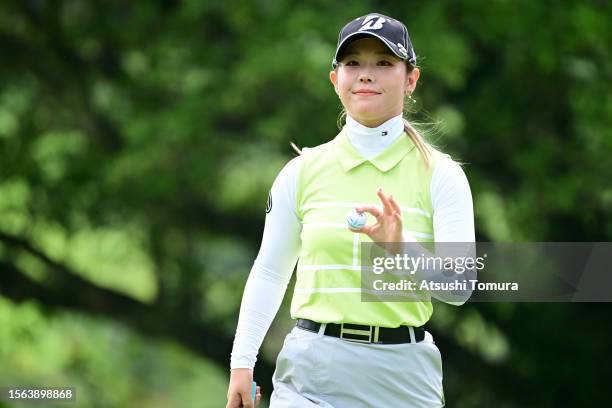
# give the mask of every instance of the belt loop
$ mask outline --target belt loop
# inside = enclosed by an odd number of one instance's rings
[[[321,323],[320,326],[318,333],[319,336],[323,336],[324,335],[327,323]]]
[[[408,327],[410,336],[411,343],[416,343],[415,333],[414,332],[414,328],[411,326]]]

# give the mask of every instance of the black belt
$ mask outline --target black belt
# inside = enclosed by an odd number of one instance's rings
[[[342,324],[328,323],[323,334],[350,341],[367,343],[388,344],[392,344],[411,343],[410,330],[408,326],[401,326],[397,328],[391,328],[344,323]],[[314,332],[318,332],[321,324],[307,319],[298,319],[296,325],[302,329]],[[422,327],[413,327],[414,333],[415,341],[419,342],[423,340],[425,336],[425,329]]]

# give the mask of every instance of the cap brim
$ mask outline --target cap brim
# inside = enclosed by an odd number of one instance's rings
[[[383,42],[392,53],[399,58],[403,60],[409,60],[401,55],[394,45],[389,42],[388,40],[383,37],[372,32],[362,32],[353,33],[344,38],[337,48],[334,58],[334,63],[339,63],[339,58],[348,46],[353,42],[359,39],[370,37],[376,38]]]

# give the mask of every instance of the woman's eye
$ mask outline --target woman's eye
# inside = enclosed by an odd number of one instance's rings
[[[377,65],[382,66],[393,66],[393,63],[387,60],[381,60],[377,62]],[[350,60],[343,63],[347,66],[358,66],[360,65],[358,61],[354,60]]]

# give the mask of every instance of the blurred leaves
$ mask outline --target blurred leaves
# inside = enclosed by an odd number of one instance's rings
[[[54,317],[44,316],[36,303],[29,302],[16,306],[0,298],[0,323],[4,329],[0,332],[0,358],[3,362],[0,372],[0,378],[3,383],[13,385],[26,384],[64,387],[69,386],[77,388],[77,406],[90,406],[109,407],[143,405],[150,407],[180,406],[185,407],[211,407],[223,405],[225,401],[223,380],[220,369],[206,362],[195,359],[191,353],[176,345],[161,341],[154,341],[135,335],[121,325],[105,320],[88,318],[78,314],[69,313]]]

